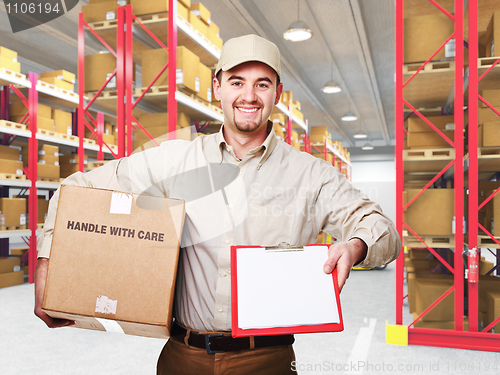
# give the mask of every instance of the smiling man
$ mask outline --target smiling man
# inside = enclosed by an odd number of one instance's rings
[[[296,149],[277,138],[269,117],[282,92],[280,54],[276,45],[256,35],[247,35],[227,41],[223,47],[213,83],[215,97],[221,101],[225,120],[218,133],[199,137],[192,141],[175,140],[119,160],[108,162],[105,166],[84,174],[77,172],[61,183],[182,199],[186,201],[186,219],[182,234],[174,307],[175,321],[171,336],[161,352],[157,366],[157,374],[241,374],[278,375],[295,373],[291,364],[295,359],[292,345],[295,338],[291,335],[262,336],[231,338],[231,323],[230,246],[235,245],[274,245],[284,242],[294,245],[313,243],[321,230],[340,240],[330,247],[328,258],[321,272],[330,273],[337,267],[339,287],[343,287],[353,265],[372,267],[389,263],[398,256],[401,244],[394,225],[382,212],[379,206],[353,187],[338,170],[328,163]],[[60,327],[71,323],[50,318],[41,309],[58,197],[58,190],[51,200],[43,233],[39,240],[38,262],[35,277],[35,313],[50,327]]]

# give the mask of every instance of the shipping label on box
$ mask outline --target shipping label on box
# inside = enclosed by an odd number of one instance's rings
[[[170,336],[175,283],[181,236],[185,212],[184,201],[103,190],[63,185],[61,188],[51,249],[49,267],[42,307],[51,317],[73,319],[77,328],[117,331],[140,336],[166,338]]]

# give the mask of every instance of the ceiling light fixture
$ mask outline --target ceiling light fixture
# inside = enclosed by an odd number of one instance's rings
[[[373,150],[374,148],[370,143],[366,143],[362,148],[362,150]]]
[[[341,119],[342,119],[342,121],[350,122],[351,121],[355,121],[359,118],[350,110],[350,96],[348,97],[349,105],[348,110]]]
[[[355,133],[353,137],[357,139],[362,139],[367,138],[367,134],[361,130],[359,130],[359,131]]]
[[[309,27],[304,21],[300,21],[299,14],[300,16],[300,0],[298,0],[298,10],[297,21],[293,22],[283,34],[284,39],[290,41],[294,42],[298,42],[307,40],[311,38],[313,34]]]
[[[337,82],[333,80],[333,66],[331,66],[331,79],[325,84],[321,90],[324,92],[322,93],[331,94],[341,92],[342,90],[340,86]]]

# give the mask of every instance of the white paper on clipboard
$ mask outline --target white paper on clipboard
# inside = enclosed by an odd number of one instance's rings
[[[336,323],[340,321],[332,276],[324,273],[323,267],[327,257],[328,248],[324,246],[306,246],[303,251],[267,251],[263,248],[238,248],[237,262],[238,326],[242,329],[280,327]]]

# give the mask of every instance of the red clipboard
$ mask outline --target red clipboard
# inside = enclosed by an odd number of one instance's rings
[[[340,301],[336,268],[332,273],[332,281],[336,304],[332,300],[332,305],[336,305],[338,316],[339,321],[334,323],[312,324],[307,324],[291,325],[261,328],[248,328],[244,329],[240,328],[239,319],[238,280],[238,253],[239,249],[261,249],[280,248],[280,246],[269,247],[257,246],[231,246],[231,280],[232,334],[233,337],[270,335],[307,333],[332,332],[339,332],[344,330]],[[293,249],[297,249],[315,246],[328,248],[330,245],[312,244],[299,247],[293,247]],[[291,249],[292,247],[288,247],[287,249]],[[322,266],[320,272],[322,272]]]

